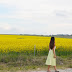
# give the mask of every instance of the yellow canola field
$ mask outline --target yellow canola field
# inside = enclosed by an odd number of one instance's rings
[[[0,35],[0,52],[8,52],[12,51],[19,52],[23,51],[24,52],[34,52],[34,47],[35,47],[37,51],[41,52],[42,50],[43,53],[46,52],[44,53],[48,52],[49,46],[49,44],[51,37],[36,36],[27,36],[23,35],[25,36],[21,35]],[[56,38],[55,36],[55,40],[56,48],[57,52],[63,52],[61,51],[65,52],[64,51],[72,52],[72,39],[66,38]]]

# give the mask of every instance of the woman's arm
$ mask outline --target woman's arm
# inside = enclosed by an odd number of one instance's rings
[[[54,46],[53,50],[54,56],[54,58],[56,58],[55,49],[54,50],[55,46]]]

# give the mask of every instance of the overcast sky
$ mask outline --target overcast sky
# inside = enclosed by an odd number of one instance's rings
[[[56,34],[72,34],[72,0],[0,0],[0,34],[41,34],[45,35]]]

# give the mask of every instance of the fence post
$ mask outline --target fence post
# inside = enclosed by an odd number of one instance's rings
[[[34,57],[35,55],[36,45],[34,45]]]

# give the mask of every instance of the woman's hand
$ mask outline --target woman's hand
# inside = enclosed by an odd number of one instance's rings
[[[56,58],[56,55],[54,55],[54,58]]]

